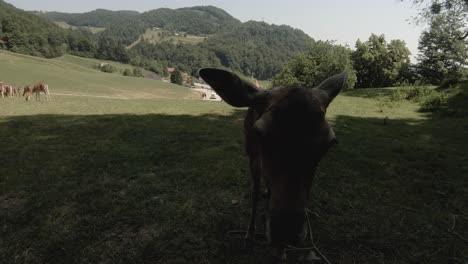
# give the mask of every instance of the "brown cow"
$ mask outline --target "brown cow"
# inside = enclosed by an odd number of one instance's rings
[[[9,85],[1,85],[1,91],[0,91],[2,94],[2,99],[4,96],[9,97],[13,97],[14,93],[14,89],[13,86]]]
[[[32,95],[33,91],[33,87],[30,85],[28,85],[23,88],[23,92],[22,96],[24,97],[26,94],[26,101],[29,101]]]
[[[50,101],[51,99],[48,87],[48,85],[44,83],[36,83],[32,88],[32,93],[35,93],[36,95],[36,100],[40,100],[40,93],[43,92],[46,96],[46,100]]]
[[[14,86],[13,89],[13,95],[16,96],[21,96],[21,88],[18,86]]]
[[[199,71],[199,75],[230,105],[236,107],[249,107],[244,124],[246,149],[250,162],[250,170],[253,181],[252,196],[252,208],[250,222],[245,238],[247,245],[251,245],[255,235],[255,224],[257,203],[260,191],[260,181],[263,180],[267,188],[268,198],[267,226],[266,235],[269,241],[279,254],[287,245],[302,246],[308,230],[306,222],[306,208],[314,174],[318,163],[332,145],[336,143],[335,134],[325,118],[326,109],[343,87],[347,74],[343,73],[333,76],[314,88],[304,88],[278,87],[267,90],[258,89],[255,85],[243,80],[233,73],[219,69],[205,68]]]

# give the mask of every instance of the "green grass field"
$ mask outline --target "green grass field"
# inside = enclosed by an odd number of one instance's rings
[[[197,98],[199,95],[192,92],[187,88],[149,79],[123,76],[119,72],[113,73],[104,73],[94,68],[97,64],[104,63],[108,63],[120,70],[133,67],[128,65],[112,62],[84,58],[68,55],[55,59],[47,59],[0,51],[0,80],[10,84],[23,87],[28,84],[32,84],[38,82],[45,82],[49,84],[49,88],[53,96],[56,94],[95,96],[103,96],[126,99],[133,98],[165,98],[180,99]]]
[[[253,253],[241,250],[241,241],[225,237],[228,230],[246,228],[249,214],[249,185],[248,166],[243,147],[242,119],[246,109],[234,109],[222,103],[178,99],[189,95],[184,91],[152,81],[96,72],[72,56],[50,61],[0,52],[0,79],[26,83],[42,76],[50,81],[52,91],[76,93],[83,77],[88,78],[87,94],[120,96],[112,87],[125,81],[138,92],[156,89],[151,99],[119,99],[55,95],[52,102],[27,102],[17,99],[0,99],[0,263],[261,263],[269,246],[259,240]],[[347,92],[339,96],[329,109],[328,116],[340,141],[323,160],[316,176],[309,208],[317,214],[313,219],[313,229],[317,245],[332,263],[467,263],[468,255],[467,245],[449,231],[468,238],[468,158],[466,154],[468,123],[466,118],[446,117],[418,112],[418,105],[406,101],[394,102],[387,100],[389,90],[370,89]]]

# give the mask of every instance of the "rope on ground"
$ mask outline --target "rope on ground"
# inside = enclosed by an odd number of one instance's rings
[[[284,254],[290,252],[305,251],[309,251],[313,250],[318,253],[321,258],[328,264],[332,264],[331,263],[324,254],[320,251],[315,243],[312,231],[310,217],[309,215],[312,214],[316,215],[317,214],[313,212],[308,209],[305,209],[308,228],[308,232],[309,238],[312,244],[312,247],[304,248],[298,248],[290,245],[284,250]]]

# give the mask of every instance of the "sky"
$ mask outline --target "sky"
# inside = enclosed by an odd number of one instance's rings
[[[250,0],[175,0],[168,1],[158,0],[78,0],[5,0],[17,7],[26,10],[56,11],[82,13],[100,8],[111,10],[134,10],[142,12],[163,7],[168,8],[176,8],[203,5],[212,5],[223,9],[239,20],[243,21],[256,20],[278,25],[285,24],[302,30],[316,40],[334,40],[337,44],[348,45],[353,49],[357,39],[367,40],[371,33],[384,34],[387,41],[394,39],[401,39],[405,41],[412,54],[413,62],[417,52],[418,41],[422,30],[422,26],[415,25],[412,18],[417,15],[418,9],[408,0],[402,2],[398,0]]]

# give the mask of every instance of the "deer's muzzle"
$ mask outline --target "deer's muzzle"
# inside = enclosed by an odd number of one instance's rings
[[[304,243],[307,233],[306,214],[305,209],[272,209],[268,211],[267,221],[266,232],[268,240],[273,246],[278,247],[284,247],[288,245],[296,246],[300,246]]]

